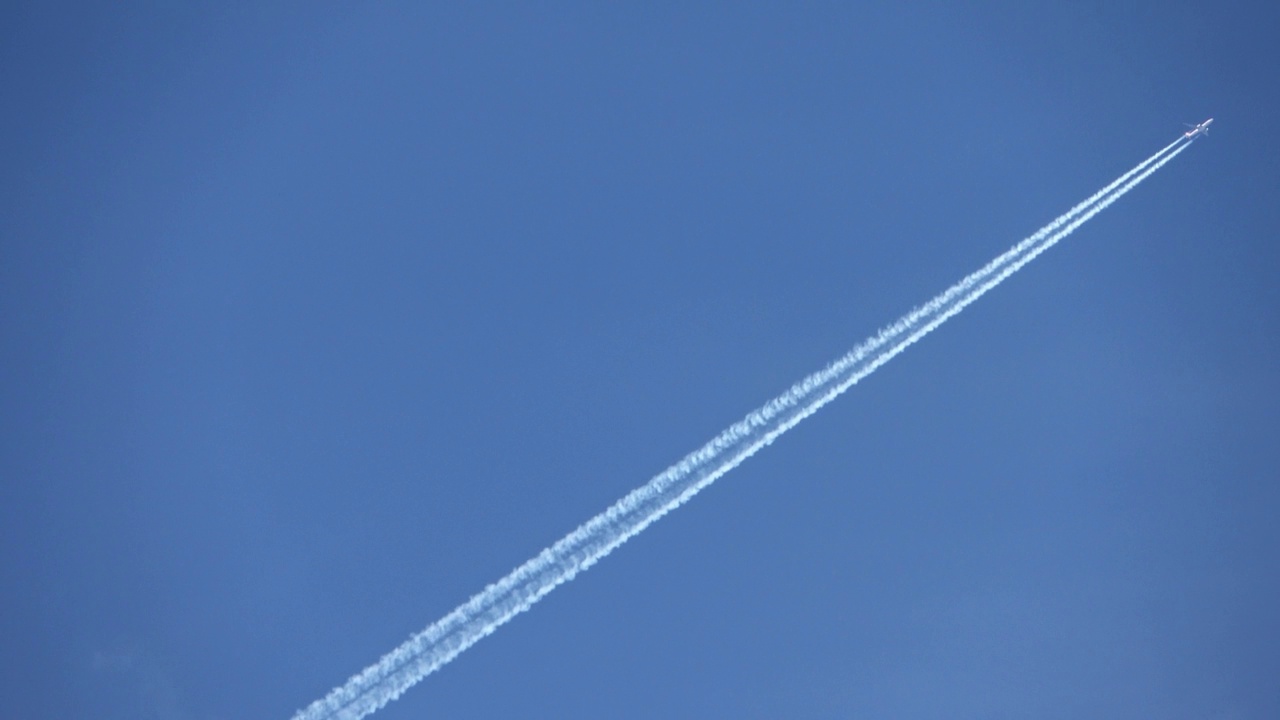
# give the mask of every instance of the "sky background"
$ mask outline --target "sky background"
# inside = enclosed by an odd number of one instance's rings
[[[0,717],[171,720],[284,719],[776,394],[981,265],[1211,115],[1215,131],[1053,250],[774,445],[382,711],[377,718],[1134,718],[1280,718],[1280,372],[1280,49],[1280,5],[1233,3],[481,4],[33,3],[6,5],[0,29]]]

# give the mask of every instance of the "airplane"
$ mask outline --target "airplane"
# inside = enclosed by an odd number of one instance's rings
[[[1188,139],[1193,139],[1200,135],[1207,135],[1209,126],[1213,121],[1213,118],[1209,118],[1203,122],[1196,125],[1185,124],[1192,130],[1189,130],[1184,133],[1184,137]]]

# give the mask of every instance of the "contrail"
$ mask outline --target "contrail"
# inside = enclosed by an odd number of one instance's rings
[[[1188,146],[1181,137],[1062,216],[823,369],[800,382],[707,443],[478,594],[294,716],[293,720],[358,720],[378,710],[519,613],[525,611],[560,584],[568,581],[785,433],[956,314],[1135,187]]]

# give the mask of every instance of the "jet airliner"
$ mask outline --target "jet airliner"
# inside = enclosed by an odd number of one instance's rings
[[[1188,139],[1193,139],[1200,135],[1207,135],[1209,126],[1213,121],[1213,118],[1209,118],[1203,122],[1196,125],[1187,125],[1190,129],[1184,133],[1184,137]]]

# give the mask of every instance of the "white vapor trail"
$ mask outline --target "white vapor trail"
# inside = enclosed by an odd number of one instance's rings
[[[518,614],[526,610],[554,588],[576,576],[785,433],[956,314],[1114,202],[1189,146],[1179,139],[964,279],[744,418],[707,443],[478,594],[294,716],[292,720],[358,720],[378,710]]]

